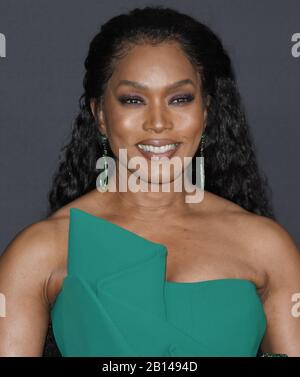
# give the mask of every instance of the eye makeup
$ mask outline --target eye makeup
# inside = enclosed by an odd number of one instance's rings
[[[134,95],[123,95],[118,97],[118,101],[123,105],[134,105],[145,104],[145,102],[141,97]],[[195,98],[193,94],[187,93],[186,94],[178,95],[172,97],[169,103],[171,104],[180,105],[192,102]]]

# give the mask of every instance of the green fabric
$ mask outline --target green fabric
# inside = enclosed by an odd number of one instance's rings
[[[76,208],[70,208],[68,261],[68,274],[64,279],[62,289],[58,295],[51,311],[53,333],[62,356],[251,356],[256,356],[258,349],[266,328],[266,317],[255,286],[251,281],[240,279],[220,279],[187,283],[166,281],[167,248],[162,244],[155,243],[117,225]]]

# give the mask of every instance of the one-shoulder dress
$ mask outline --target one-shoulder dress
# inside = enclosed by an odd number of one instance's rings
[[[260,298],[253,282],[245,279],[227,278],[194,282],[175,282],[166,280],[166,266],[168,251],[165,245],[154,242],[109,221],[74,207],[70,209],[67,274],[50,312],[54,338],[62,356],[154,356],[158,357],[205,356],[256,356],[266,328],[266,318]]]

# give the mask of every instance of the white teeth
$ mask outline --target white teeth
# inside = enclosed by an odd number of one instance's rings
[[[147,152],[158,153],[156,154],[163,153],[164,153],[168,151],[173,150],[177,147],[177,144],[170,144],[158,147],[157,146],[149,145],[138,144],[138,147],[143,150]]]

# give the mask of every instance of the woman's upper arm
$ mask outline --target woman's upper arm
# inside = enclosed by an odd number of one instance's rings
[[[0,257],[0,288],[2,307],[5,305],[5,310],[0,319],[0,356],[42,356],[44,344],[47,332],[49,317],[49,308],[45,293],[45,289],[48,278],[51,273],[52,260],[54,241],[47,221],[41,221],[26,228],[17,235],[10,243]]]
[[[295,298],[300,297],[300,252],[292,238],[286,230],[280,225],[272,221],[265,229],[262,254],[264,260],[265,270],[267,271],[268,281],[265,291],[264,298],[264,309],[267,319],[267,329],[262,344],[262,351],[272,353],[281,354],[285,354],[289,356],[300,356],[300,310],[299,303],[295,302]]]

